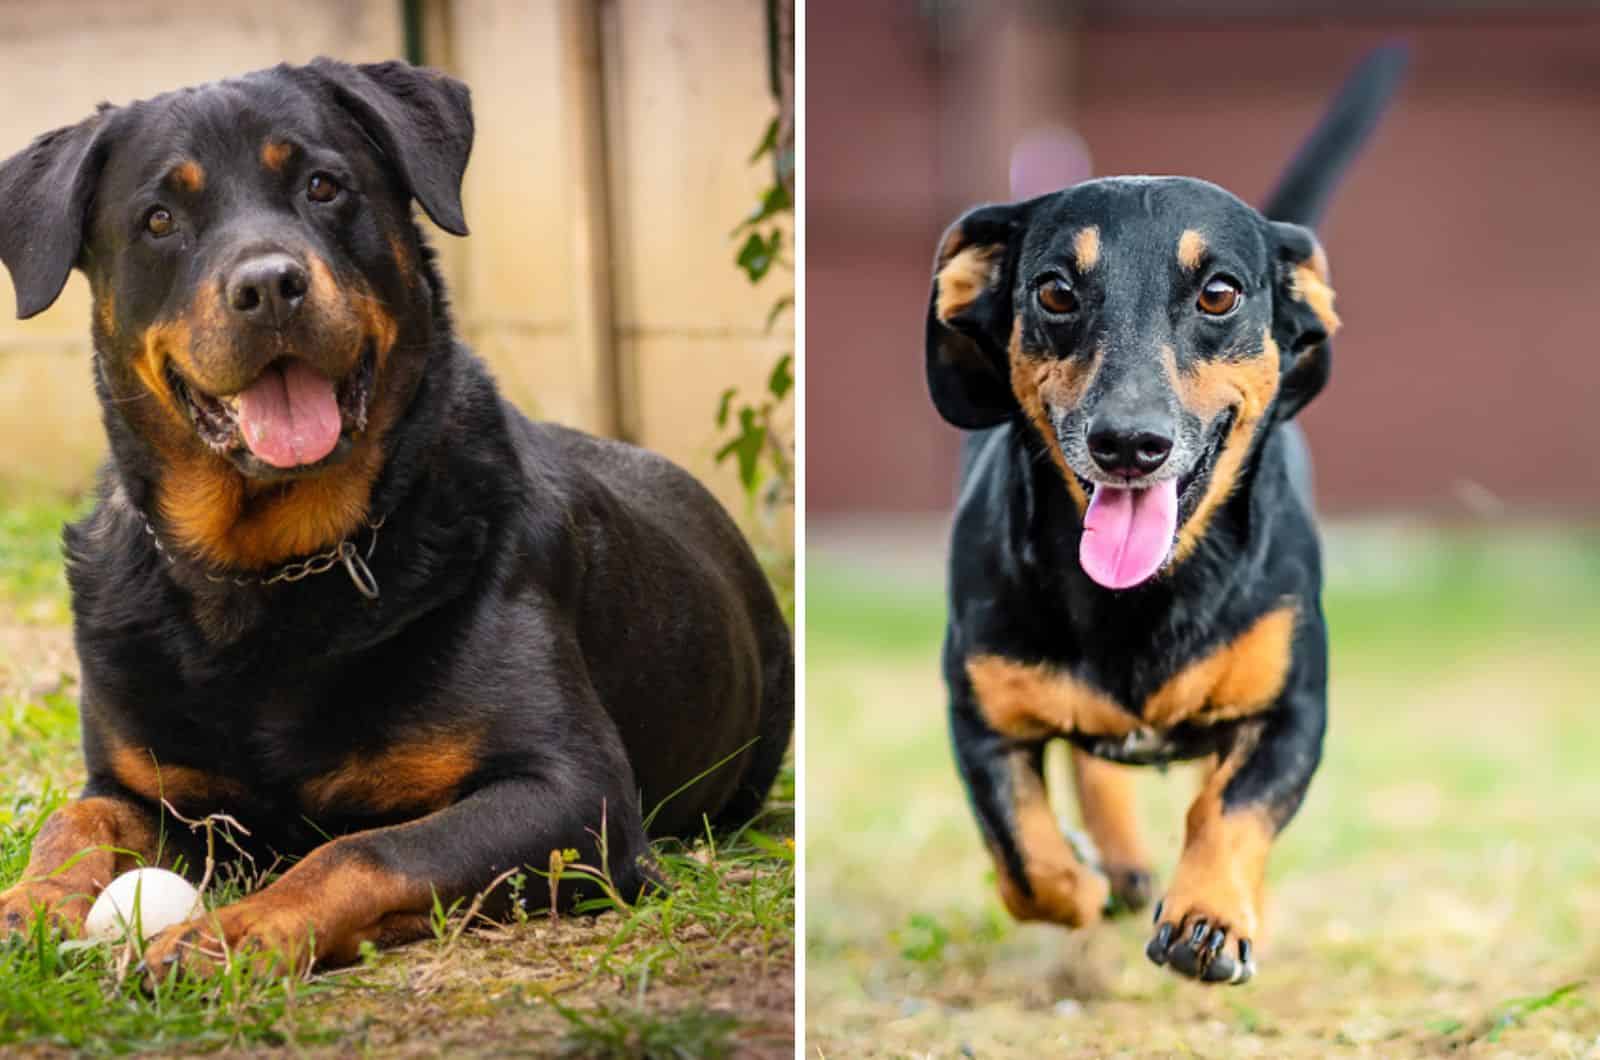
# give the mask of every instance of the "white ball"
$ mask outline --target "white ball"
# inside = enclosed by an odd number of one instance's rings
[[[127,872],[116,878],[95,901],[85,921],[85,937],[92,940],[120,940],[132,927],[137,902],[138,922],[142,937],[147,940],[170,926],[183,922],[201,911],[200,895],[196,888],[180,875],[161,868],[142,868]]]

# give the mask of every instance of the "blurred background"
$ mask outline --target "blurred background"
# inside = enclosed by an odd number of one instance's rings
[[[1600,733],[1595,644],[1600,632],[1600,461],[1600,358],[1591,356],[1600,273],[1600,215],[1590,190],[1600,154],[1600,4],[1401,2],[933,0],[863,4],[814,0],[807,5],[807,1019],[813,1043],[841,1055],[1403,1055],[1505,1050],[1507,1055],[1600,1056]],[[1322,772],[1273,856],[1267,950],[1257,982],[1230,993],[1190,987],[1145,962],[1146,917],[1077,935],[1008,920],[950,758],[939,669],[944,551],[959,435],[935,415],[922,380],[923,330],[936,239],[965,208],[1116,173],[1202,176],[1259,202],[1357,59],[1395,37],[1410,43],[1413,64],[1399,97],[1336,196],[1322,229],[1343,319],[1330,386],[1302,416],[1313,446],[1327,557],[1326,609],[1332,634],[1331,725]],[[1161,878],[1171,878],[1193,775],[1142,773],[1143,811]]]
[[[356,62],[403,57],[443,68],[471,86],[478,133],[463,195],[473,236],[462,241],[436,232],[460,334],[491,363],[506,393],[526,412],[656,448],[707,480],[740,516],[750,513],[735,453],[716,455],[740,435],[738,414],[745,405],[759,411],[776,361],[792,349],[790,319],[778,305],[794,286],[787,242],[788,191],[778,191],[772,150],[752,159],[792,90],[777,53],[779,5],[761,0],[314,0],[80,0],[48,4],[0,2],[0,63],[9,84],[0,113],[0,158],[22,148],[37,134],[84,118],[98,101],[125,102],[182,86],[324,54]],[[75,273],[64,297],[44,315],[24,323],[0,311],[0,494],[78,491],[88,484],[104,444],[89,373],[87,284]],[[720,398],[729,386],[739,388],[722,427],[716,422]],[[792,123],[786,123],[779,152],[792,151]]]

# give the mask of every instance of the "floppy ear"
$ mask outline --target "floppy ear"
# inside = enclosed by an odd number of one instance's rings
[[[433,70],[397,61],[354,65],[319,57],[306,68],[330,90],[336,103],[353,115],[394,167],[410,193],[439,227],[457,236],[468,235],[461,199],[461,185],[473,142],[474,128],[469,90],[464,83]]]
[[[1269,238],[1274,242],[1277,274],[1274,295],[1273,337],[1280,350],[1282,367],[1276,413],[1280,420],[1288,420],[1321,391],[1329,377],[1331,366],[1330,340],[1341,324],[1333,308],[1334,292],[1330,285],[1327,258],[1316,236],[1307,228],[1283,222],[1269,222]]]
[[[941,240],[934,267],[925,338],[925,368],[932,401],[943,418],[957,427],[973,430],[989,428],[1007,420],[1018,407],[1010,384],[1007,346],[1013,323],[1012,300],[1016,257],[1027,222],[1028,203],[981,206],[966,213],[949,228]]]
[[[25,149],[0,164],[0,258],[12,274],[18,317],[25,320],[48,308],[57,299],[81,253],[88,209],[104,158],[103,118],[99,115],[40,136]]]

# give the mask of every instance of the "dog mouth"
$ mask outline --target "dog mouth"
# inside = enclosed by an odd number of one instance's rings
[[[1192,517],[1206,491],[1218,457],[1235,415],[1232,409],[1219,418],[1202,453],[1186,472],[1166,478],[1110,482],[1075,474],[1090,499],[1084,514],[1079,547],[1080,566],[1091,579],[1107,589],[1124,590],[1144,584],[1171,564],[1179,529]]]
[[[202,443],[246,472],[264,477],[307,472],[338,460],[349,449],[351,440],[366,428],[376,355],[370,345],[349,374],[335,383],[305,360],[286,355],[273,361],[246,387],[229,395],[210,395],[186,380],[169,359],[167,366],[168,379]]]

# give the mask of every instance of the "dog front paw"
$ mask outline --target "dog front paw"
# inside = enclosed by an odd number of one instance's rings
[[[1199,895],[1181,892],[1176,885],[1155,909],[1155,931],[1146,948],[1146,955],[1154,964],[1166,966],[1176,973],[1203,983],[1241,984],[1250,980],[1256,972],[1253,950],[1257,920],[1253,902],[1236,894]]]
[[[299,975],[310,968],[314,952],[315,931],[311,919],[279,903],[266,902],[257,897],[243,900],[166,929],[151,941],[144,954],[145,981],[150,987],[181,971],[198,976],[214,975],[241,961],[254,976]]]
[[[58,880],[44,879],[19,883],[0,893],[0,937],[28,932],[42,910],[51,924],[69,935],[81,935],[94,896],[72,892],[69,886]]]
[[[1142,866],[1105,865],[1103,869],[1110,884],[1110,901],[1107,916],[1117,916],[1140,911],[1148,906],[1154,895],[1154,877],[1150,870]]]

